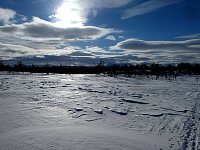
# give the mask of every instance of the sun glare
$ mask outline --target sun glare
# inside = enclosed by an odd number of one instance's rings
[[[68,27],[79,27],[83,26],[85,22],[85,18],[83,16],[82,12],[82,8],[76,3],[72,1],[71,2],[67,1],[64,1],[62,5],[58,8],[55,15],[54,16],[56,19],[57,20],[55,24],[58,27],[63,27],[61,28]]]

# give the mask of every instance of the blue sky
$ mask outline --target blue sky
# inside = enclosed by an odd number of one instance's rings
[[[25,63],[34,63],[71,64],[80,64],[90,65],[97,64],[101,58],[107,63],[153,63],[176,63],[183,62],[200,63],[200,0],[0,0],[0,60],[14,62],[21,61]]]

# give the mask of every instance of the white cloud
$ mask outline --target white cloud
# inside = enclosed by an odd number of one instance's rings
[[[13,59],[19,57],[43,57],[48,55],[49,56],[66,56],[73,52],[77,51],[77,47],[75,47],[69,46],[68,48],[60,50],[61,49],[36,49],[25,46],[24,46],[17,44],[6,44],[0,43],[0,59],[2,60],[6,60]]]
[[[126,19],[140,15],[141,15],[155,11],[160,8],[174,4],[182,1],[184,0],[150,0],[135,6],[126,10],[122,16],[122,19]]]
[[[17,15],[17,16],[20,20],[24,22],[28,20],[26,16],[18,14]]]
[[[84,7],[91,8],[117,8],[128,4],[133,0],[91,0],[93,1],[89,0],[76,0],[80,2],[79,3],[84,5]]]
[[[114,36],[110,35],[105,38],[105,39],[113,41],[117,40],[116,39]]]
[[[18,13],[14,10],[6,8],[1,8],[0,6],[0,23],[3,23],[4,25],[11,24],[15,23],[19,21],[23,21],[23,22],[27,21],[27,17],[23,15],[19,14],[16,14]]]
[[[168,61],[168,63],[173,62],[189,61],[192,62],[200,62],[199,57],[200,59],[200,50],[199,52],[200,39],[195,39],[179,41],[148,41],[137,39],[128,39],[118,43],[114,46],[111,46],[110,49],[112,51],[119,50],[117,49],[122,50],[127,54],[135,55],[139,55],[146,58],[150,58],[155,61],[159,61],[161,62]]]
[[[110,33],[114,32],[114,30],[112,29],[100,28],[92,26],[77,27],[63,28],[59,28],[54,26],[54,24],[41,19],[36,17],[34,17],[32,22],[28,23],[19,24],[15,24],[2,26],[0,28],[0,34],[3,35],[3,34],[10,35],[11,33],[15,37],[32,40],[41,40],[39,41],[46,40],[92,40],[100,38],[105,36]]]
[[[186,35],[177,37],[177,38],[182,39],[193,39],[200,38],[200,33],[195,33],[197,34]]]
[[[99,38],[103,37],[113,32],[115,32],[114,29],[103,28],[99,28],[94,26],[90,26],[61,28],[56,27],[54,23],[49,22],[36,17],[34,17],[32,22],[28,22],[20,24],[15,24],[0,26],[0,59],[11,59],[19,57],[44,57],[45,55],[58,56],[65,56],[71,54],[75,54],[78,58],[78,54],[82,55],[81,58],[85,54],[76,53],[76,51],[85,50],[76,46],[72,46],[68,43],[77,40],[95,40]],[[87,56],[92,53],[86,51]]]
[[[3,22],[4,24],[8,24],[14,19],[17,14],[16,11],[12,10],[13,9],[8,9],[0,8],[0,22]]]
[[[116,58],[126,55],[125,53],[121,52],[110,51],[105,48],[104,48],[97,46],[86,46],[85,49],[80,50],[83,51],[87,53],[92,54],[94,57],[99,58],[114,58],[118,57]]]
[[[0,59],[6,61],[12,61],[16,62],[17,60],[21,60],[26,62],[35,63],[45,62],[46,63],[52,63],[55,65],[56,63],[60,63],[64,64],[67,63],[67,65],[78,64],[98,64],[101,58],[102,59],[103,58],[106,63],[129,63],[134,61],[138,62],[139,61],[148,61],[149,59],[147,58],[129,55],[121,53],[115,53],[107,51],[100,47],[96,46],[86,47],[84,50],[79,47],[69,45],[67,46],[63,49],[35,49],[27,47],[20,45],[6,44],[0,43]],[[36,62],[34,61],[37,60]]]

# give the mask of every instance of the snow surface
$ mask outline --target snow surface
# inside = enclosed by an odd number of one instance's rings
[[[124,76],[110,77],[102,75],[57,75],[35,74],[22,74],[0,73],[0,150],[52,150],[56,149],[77,150],[102,150],[106,149],[117,150],[165,150],[169,149],[176,150],[200,150],[200,144],[200,87],[195,79],[195,76],[185,76],[179,77],[175,80],[163,79],[156,80],[152,77],[126,77]]]

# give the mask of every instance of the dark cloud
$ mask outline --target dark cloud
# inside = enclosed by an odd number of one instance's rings
[[[182,41],[148,41],[136,39],[128,39],[121,42],[120,42],[114,46],[110,47],[110,50],[114,50],[115,51],[119,49],[120,50],[124,50],[124,53],[133,55],[133,57],[137,55],[143,57],[148,59],[146,61],[145,59],[142,61],[165,62],[172,63],[175,62],[181,62],[185,61],[194,62],[200,62],[200,39],[194,39]]]
[[[165,50],[170,51],[175,51],[175,52],[179,51],[183,51],[188,52],[186,51],[193,52],[198,52],[200,53],[198,50],[199,49],[194,47],[200,45],[200,39],[196,39],[183,41],[148,41],[136,39],[128,39],[119,43],[116,46],[112,47],[117,49],[132,50],[136,50],[136,51],[140,50],[144,51],[153,50],[157,50],[161,51]]]
[[[70,54],[69,55],[69,56],[76,57],[90,57],[95,56],[90,53],[86,53],[82,51],[76,51]]]
[[[139,57],[135,56],[128,54],[130,55],[126,55],[114,57],[115,59],[123,61],[128,61],[126,62],[131,61],[129,62],[134,61],[150,61],[150,59],[146,57]]]

